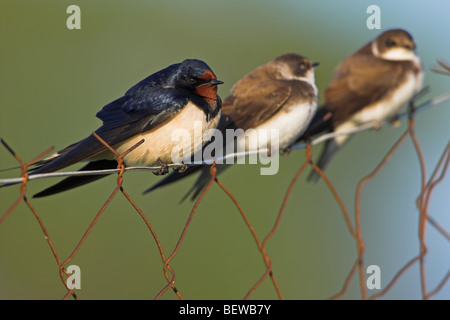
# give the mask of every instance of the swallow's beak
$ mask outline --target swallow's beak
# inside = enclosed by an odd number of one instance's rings
[[[312,64],[312,65],[314,68],[320,65],[320,63],[319,62],[315,62],[313,63]]]
[[[212,80],[206,83],[206,84],[211,85],[219,85],[224,83],[225,82],[215,79],[213,80]]]
[[[207,86],[216,86],[224,83],[225,82],[216,79],[209,81],[201,84],[196,87],[201,87],[206,85]]]

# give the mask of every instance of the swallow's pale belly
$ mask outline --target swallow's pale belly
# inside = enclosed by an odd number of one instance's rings
[[[172,158],[172,152],[178,150],[183,150],[189,154],[177,153],[181,156],[189,158],[191,154],[200,150],[205,142],[210,138],[211,130],[217,126],[220,116],[220,111],[214,118],[207,122],[205,112],[190,102],[174,118],[153,130],[134,136],[114,148],[120,154],[124,152],[144,138],[146,140],[134,150],[124,157],[124,161],[127,166],[154,166],[159,165],[158,158],[165,163],[172,163],[176,162]]]

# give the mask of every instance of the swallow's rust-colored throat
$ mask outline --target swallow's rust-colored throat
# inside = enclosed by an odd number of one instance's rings
[[[206,83],[206,84],[198,86],[195,91],[196,93],[197,94],[205,98],[213,100],[217,100],[217,84],[210,84]],[[212,81],[217,79],[214,73],[210,70],[206,70],[202,75],[197,78],[202,79],[208,82]]]

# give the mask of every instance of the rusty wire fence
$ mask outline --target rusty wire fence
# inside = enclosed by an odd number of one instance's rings
[[[67,280],[71,275],[67,268],[68,264],[75,258],[107,207],[111,205],[112,198],[123,196],[129,203],[130,209],[138,214],[151,234],[159,252],[162,268],[162,274],[166,283],[153,298],[160,299],[170,290],[181,300],[184,293],[176,288],[176,272],[170,263],[178,253],[192,222],[195,218],[197,209],[214,183],[218,185],[234,204],[251,233],[265,268],[263,273],[255,276],[254,285],[250,287],[244,297],[235,297],[247,299],[251,298],[254,292],[265,282],[270,281],[279,299],[284,299],[283,292],[277,281],[277,274],[273,271],[271,259],[267,251],[267,245],[277,232],[279,226],[295,185],[308,167],[313,168],[322,177],[339,206],[349,234],[353,240],[357,257],[347,275],[342,281],[342,289],[338,292],[330,293],[329,299],[338,299],[346,293],[352,280],[356,278],[358,282],[362,299],[375,299],[383,297],[410,268],[419,265],[421,295],[423,299],[431,298],[446,286],[450,277],[450,268],[435,287],[430,287],[427,282],[427,269],[426,258],[429,249],[427,243],[427,229],[434,228],[446,242],[450,242],[450,231],[435,221],[429,211],[432,194],[446,178],[450,164],[450,141],[444,146],[438,162],[432,164],[426,163],[423,150],[415,131],[415,117],[417,113],[449,99],[450,93],[430,100],[416,108],[412,102],[409,111],[402,116],[407,119],[407,128],[370,174],[360,179],[356,187],[353,207],[346,206],[333,184],[312,160],[311,146],[328,138],[323,136],[310,143],[298,146],[293,149],[304,149],[306,158],[288,184],[278,212],[273,213],[274,222],[271,230],[263,237],[259,239],[258,234],[238,201],[230,190],[218,179],[215,165],[210,166],[211,178],[207,186],[195,202],[189,214],[176,244],[173,248],[164,248],[150,221],[123,186],[126,170],[122,160],[125,155],[139,146],[143,140],[122,154],[118,154],[98,136],[94,134],[101,142],[115,154],[118,162],[116,186],[97,213],[71,253],[65,258],[58,253],[45,223],[27,196],[27,187],[30,182],[28,171],[29,167],[50,152],[52,147],[29,161],[25,161],[2,139],[3,146],[15,157],[21,168],[21,175],[18,180],[6,179],[2,181],[21,181],[18,198],[11,202],[9,209],[0,215],[0,228],[6,228],[4,224],[20,203],[24,202],[36,219],[58,266],[57,275],[66,291],[62,299],[79,299],[77,292]],[[365,243],[361,225],[363,217],[361,210],[361,197],[364,192],[364,186],[372,180],[396,154],[396,150],[408,139],[412,142],[421,175],[420,190],[416,200],[418,225],[417,235],[419,244],[416,255],[412,256],[408,262],[404,264],[379,292],[369,295],[366,285]],[[450,66],[440,63],[444,68],[436,71],[446,74],[450,74]],[[355,212],[352,220],[350,212]],[[449,254],[448,250],[442,254]]]

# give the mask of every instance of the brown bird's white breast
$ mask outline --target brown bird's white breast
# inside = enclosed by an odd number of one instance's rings
[[[374,125],[378,125],[392,117],[399,112],[402,107],[421,89],[423,81],[423,73],[421,72],[415,74],[411,71],[404,81],[392,94],[377,102],[365,107],[356,113],[348,120],[337,126],[334,131],[339,132],[348,131],[353,129],[360,125],[372,122]],[[343,134],[335,137],[335,140],[338,145],[343,145],[349,137],[349,135]]]
[[[394,92],[390,95],[381,100],[366,107],[359,111],[352,117],[352,121],[358,124],[362,124],[370,122],[379,123],[385,121],[396,114],[421,88],[423,79],[421,73],[416,76],[411,71],[410,73]]]
[[[115,148],[119,154],[127,150],[142,139],[146,141],[127,155],[124,159],[126,166],[153,166],[158,165],[158,158],[165,163],[173,163],[172,158],[172,150],[176,147],[181,150],[188,150],[191,154],[196,152],[201,149],[204,143],[209,139],[211,134],[208,130],[216,127],[220,117],[220,112],[212,119],[207,123],[206,116],[203,110],[189,102],[176,116],[164,124],[150,131],[138,135],[125,141]],[[178,129],[185,130],[189,135],[191,139],[177,139],[171,136]],[[202,139],[194,139],[194,133],[199,131],[199,124],[202,131]]]
[[[301,103],[294,106],[290,106],[288,110],[281,110],[269,120],[255,128],[255,130],[248,130],[246,136],[251,141],[257,141],[257,149],[268,146],[271,141],[271,130],[277,130],[279,139],[278,143],[279,149],[284,149],[291,145],[304,131],[315,113],[317,107],[317,103]],[[248,142],[245,146],[245,137],[241,136],[237,143],[240,148],[247,150],[252,150],[256,148],[249,148]],[[260,131],[264,130],[268,133],[261,136]]]

